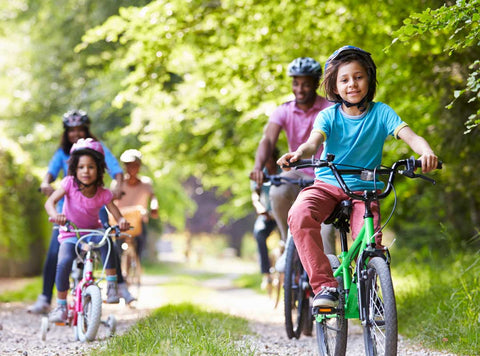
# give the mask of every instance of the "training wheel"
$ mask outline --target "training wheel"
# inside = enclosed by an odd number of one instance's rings
[[[49,323],[48,318],[47,316],[43,316],[41,320],[41,337],[42,341],[46,341],[46,338],[49,327]]]
[[[114,315],[110,314],[107,318],[105,324],[107,328],[107,332],[106,333],[107,337],[110,337],[114,335],[116,330],[117,323],[116,319]]]

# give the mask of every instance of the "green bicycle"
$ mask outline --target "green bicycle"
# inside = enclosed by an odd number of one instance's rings
[[[329,220],[340,231],[341,245],[341,252],[339,256],[327,255],[338,283],[339,303],[338,308],[324,307],[314,307],[312,312],[316,321],[317,345],[321,356],[335,356],[346,355],[348,324],[347,319],[360,319],[362,325],[366,355],[372,356],[381,355],[396,355],[398,334],[396,301],[390,271],[390,254],[387,248],[377,249],[375,242],[375,233],[373,217],[370,207],[371,202],[386,198],[394,189],[393,185],[396,174],[400,174],[409,178],[421,178],[435,184],[435,180],[414,172],[417,167],[421,167],[421,162],[412,158],[396,161],[391,168],[384,167],[372,170],[355,167],[339,170],[334,162],[334,155],[327,155],[327,160],[309,159],[291,163],[289,167],[301,168],[312,167],[329,167],[343,190],[351,200],[344,200],[335,209]],[[345,183],[342,174],[359,174],[363,180],[377,180],[379,176],[388,176],[383,192],[365,191],[361,194],[352,192]],[[350,248],[348,248],[347,240],[352,200],[364,201],[365,211],[363,227]],[[441,162],[437,168],[441,169]]]

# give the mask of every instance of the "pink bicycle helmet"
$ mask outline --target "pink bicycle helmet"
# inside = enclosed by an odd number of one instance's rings
[[[95,151],[98,152],[104,156],[104,151],[102,146],[101,143],[91,138],[85,138],[87,139],[80,138],[77,142],[73,144],[69,154],[71,154],[76,151],[84,149],[90,149]]]

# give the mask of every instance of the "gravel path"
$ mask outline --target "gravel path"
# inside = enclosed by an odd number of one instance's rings
[[[222,271],[226,273],[224,277],[202,282],[202,286],[213,290],[203,297],[195,296],[195,303],[199,303],[210,309],[218,310],[247,318],[255,335],[244,338],[255,350],[255,355],[318,355],[315,337],[302,336],[297,340],[291,340],[287,338],[284,327],[283,305],[279,305],[275,310],[273,301],[266,296],[257,294],[251,290],[234,288],[231,279],[236,275],[227,273],[231,270],[247,272],[236,262],[229,260],[222,264]],[[88,350],[105,342],[105,327],[100,327],[97,341],[89,343],[75,342],[72,328],[56,326],[48,332],[46,342],[41,341],[40,334],[41,316],[27,314],[25,304],[19,303],[0,304],[0,355],[44,356],[87,355]],[[139,319],[152,310],[168,303],[162,290],[165,283],[172,280],[166,276],[145,276],[135,308],[131,308],[122,304],[116,305],[103,305],[102,317],[112,314],[117,317],[117,333],[123,333]],[[360,327],[350,321],[347,355],[363,355],[363,338]],[[452,356],[451,354],[429,351],[408,343],[400,338],[399,355],[438,356]],[[216,269],[218,273],[218,260]]]

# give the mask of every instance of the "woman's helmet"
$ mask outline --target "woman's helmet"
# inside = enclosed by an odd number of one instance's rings
[[[95,151],[99,153],[103,156],[104,156],[104,151],[102,146],[100,142],[96,141],[91,138],[85,138],[87,139],[80,138],[77,142],[73,144],[69,154],[71,154],[77,151],[85,149],[90,149]]]
[[[310,76],[320,78],[322,74],[322,70],[321,65],[317,61],[312,58],[308,57],[300,57],[293,60],[288,66],[287,72],[289,76]]]
[[[90,120],[86,112],[82,110],[70,110],[63,115],[63,122],[64,128],[73,127],[83,126],[87,126],[90,124]]]

